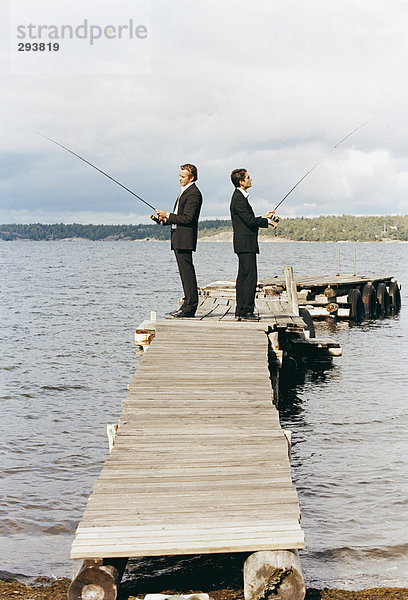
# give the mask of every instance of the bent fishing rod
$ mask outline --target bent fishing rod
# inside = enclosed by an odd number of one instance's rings
[[[326,159],[329,154],[339,146],[346,140],[356,132],[363,127],[373,119],[369,119],[369,120],[363,123],[349,133],[340,141],[335,145],[304,175],[290,190],[275,207],[274,211],[278,210],[277,209],[296,188],[312,171]],[[273,218],[277,223],[279,221],[279,217],[275,214]]]
[[[145,204],[155,211],[157,209],[130,189],[108,174],[81,156],[60,143],[45,135],[38,132],[35,132],[40,136],[50,141],[78,158],[101,173],[124,189]],[[155,215],[151,215],[151,219],[160,225],[160,220]]]

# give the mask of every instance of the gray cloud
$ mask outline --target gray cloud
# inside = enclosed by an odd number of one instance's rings
[[[363,121],[374,119],[315,169],[282,206],[282,216],[350,213],[355,214],[406,213],[408,137],[405,130],[407,38],[408,9],[405,2],[380,0],[342,1],[256,0],[252,2],[204,0],[168,2],[157,0],[152,4],[152,73],[132,76],[12,75],[7,72],[5,47],[1,52],[4,84],[0,93],[0,105],[4,134],[0,142],[3,169],[0,180],[0,222],[29,220],[95,222],[146,222],[150,210],[84,164],[33,133],[39,130],[78,152],[156,206],[170,208],[178,191],[178,166],[185,161],[197,163],[205,199],[203,217],[227,217],[231,190],[229,171],[238,166],[247,166],[253,178],[252,202],[259,212],[277,203],[296,182],[342,138]]]

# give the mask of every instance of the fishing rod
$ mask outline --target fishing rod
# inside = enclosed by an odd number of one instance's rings
[[[74,152],[65,146],[45,135],[37,132],[37,134],[46,139],[57,145],[78,158],[101,173],[114,182],[148,206],[156,212],[156,208],[142,198],[130,189],[99,168],[78,154]],[[150,218],[159,224],[160,220],[154,214]]]
[[[329,154],[339,146],[347,139],[360,129],[365,125],[373,119],[369,119],[369,120],[363,123],[349,133],[340,141],[329,150],[310,170],[300,179],[282,199],[276,206],[274,212],[284,201],[296,188],[314,169],[326,159]],[[274,215],[273,219],[277,222],[279,221],[279,217]]]

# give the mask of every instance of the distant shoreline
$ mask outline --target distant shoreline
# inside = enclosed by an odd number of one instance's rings
[[[142,238],[138,239],[124,238],[115,239],[109,238],[94,240],[90,238],[78,237],[71,238],[49,239],[43,239],[37,240],[29,238],[20,238],[9,240],[5,240],[0,237],[0,242],[8,243],[45,242],[49,243],[60,242],[66,243],[73,242],[93,242],[97,243],[112,242],[159,242],[168,243],[168,240],[150,237]],[[347,244],[352,243],[395,244],[406,244],[408,241],[404,240],[322,240],[297,240],[286,238],[261,236],[257,239],[261,243],[333,243],[331,244],[343,243]],[[226,232],[218,234],[198,237],[198,243],[203,242],[211,242],[213,243],[228,242],[232,243],[232,232]]]
[[[301,217],[280,219],[276,233],[270,229],[260,229],[259,234],[260,241],[275,242],[301,241],[316,242],[352,241],[367,242],[385,242],[408,241],[408,215],[376,216],[361,216],[357,217],[352,215],[330,216],[311,218]],[[28,224],[10,223],[0,225],[0,239],[7,241],[21,240],[46,241],[79,241],[83,240],[102,241],[169,240],[171,232],[169,227],[161,227],[149,223],[133,225],[102,225],[71,223],[34,223]],[[202,219],[199,224],[199,241],[223,242],[232,240],[232,229],[230,219]]]

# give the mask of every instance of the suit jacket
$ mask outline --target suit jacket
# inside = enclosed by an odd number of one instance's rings
[[[268,228],[268,219],[261,217],[255,217],[254,212],[247,199],[237,187],[232,196],[230,208],[233,230],[233,245],[235,254],[247,252],[259,253],[258,238],[258,231],[259,227]]]
[[[181,250],[190,250],[195,251],[196,249],[198,230],[198,223],[202,202],[202,196],[200,191],[194,183],[180,195],[178,202],[178,214],[170,213],[166,225],[176,225],[176,228],[172,228],[171,239],[171,248]]]

